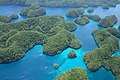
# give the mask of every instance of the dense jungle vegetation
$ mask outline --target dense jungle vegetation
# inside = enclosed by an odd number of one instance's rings
[[[75,9],[71,9],[66,12],[66,16],[72,18],[80,17],[79,16],[84,14],[84,12],[85,12],[83,8],[79,8]]]
[[[38,6],[38,7],[34,5],[34,6],[29,7],[25,7],[21,10],[20,15],[30,17],[28,18],[32,17],[36,17],[45,15],[46,13],[45,9],[41,8]]]
[[[101,20],[98,24],[98,26],[104,27],[105,28],[109,27],[113,27],[113,25],[117,23],[118,20],[116,16],[114,15],[109,15],[111,16],[107,16]]]
[[[76,24],[85,25],[89,23],[90,22],[88,18],[86,17],[80,17],[74,20],[76,21],[74,21]]]
[[[86,64],[90,71],[95,71],[99,69],[101,67],[103,67],[107,69],[107,70],[111,70],[115,75],[117,80],[120,80],[120,58],[119,56],[117,57],[112,56],[112,54],[116,52],[119,48],[119,43],[117,39],[118,38],[120,38],[120,32],[114,28],[105,28],[107,29],[100,30],[96,30],[92,32],[93,35],[95,40],[99,47],[99,48],[96,49],[88,52],[84,55],[84,59]]]
[[[88,80],[87,74],[85,70],[81,68],[75,68],[71,69],[61,74],[56,78],[54,79],[57,80]]]
[[[75,36],[70,32],[73,31],[77,28],[74,22],[66,22],[63,17],[59,15],[54,15],[56,16],[47,16],[31,18],[15,23],[4,23],[4,21],[3,20],[3,24],[0,25],[0,63],[6,63],[15,61],[20,59],[24,56],[26,51],[33,47],[34,45],[39,44],[43,45],[44,46],[43,51],[44,54],[49,55],[55,55],[61,53],[61,51],[62,51],[68,47],[71,47],[76,49],[81,47],[81,42],[75,38]]]
[[[100,15],[82,15],[82,18],[84,16],[92,20],[99,22],[101,19],[99,16]]]

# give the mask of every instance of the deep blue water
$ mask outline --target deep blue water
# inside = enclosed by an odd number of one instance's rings
[[[97,80],[115,80],[115,76],[111,73],[113,72],[108,71],[103,68],[100,68],[98,71],[94,72],[90,72],[87,68],[82,58],[83,56],[86,52],[94,49],[98,47],[97,46],[91,34],[92,31],[100,28],[97,26],[97,22],[91,20],[91,22],[85,26],[77,25],[77,30],[72,33],[82,42],[82,48],[74,51],[77,53],[77,58],[73,59],[69,59],[67,56],[67,55],[70,50],[74,50],[72,48],[68,48],[61,53],[61,54],[51,57],[52,56],[47,56],[42,53],[42,49],[43,47],[39,45],[37,45],[27,52],[25,57],[20,60],[19,61],[8,64],[0,64],[0,80],[52,80],[58,75],[63,72],[72,68],[79,67],[80,67],[86,70],[88,74],[89,80],[96,80],[97,77]],[[118,18],[119,21],[118,22],[114,27],[118,28],[118,24],[120,23],[120,5],[117,5],[117,7],[108,9],[102,9],[101,7],[93,8],[96,10],[91,14],[97,14],[101,16],[102,18],[108,15],[110,15],[115,14]],[[26,19],[27,18],[19,15],[20,11],[23,7],[19,6],[0,6],[0,15],[6,15],[8,16],[14,13],[18,14],[19,16],[19,18],[15,20],[11,21],[13,22],[17,22],[21,20]],[[47,13],[46,15],[52,15],[59,14],[63,16],[64,16],[65,20],[70,21],[74,21],[74,19],[69,18],[65,16],[66,11],[70,8],[54,8],[42,7],[46,9]],[[60,66],[60,68],[56,70],[53,67],[54,63],[58,63]],[[85,12],[85,14],[90,14],[86,12]],[[84,9],[87,10],[87,9],[88,8]]]

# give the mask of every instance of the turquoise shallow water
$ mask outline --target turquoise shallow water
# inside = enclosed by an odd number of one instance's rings
[[[77,30],[72,33],[82,42],[82,48],[74,51],[77,53],[77,58],[73,59],[69,59],[67,56],[67,55],[70,50],[74,50],[72,48],[68,48],[61,53],[61,54],[51,57],[52,56],[47,56],[42,53],[42,49],[43,47],[39,45],[37,45],[27,52],[25,57],[18,61],[13,63],[7,64],[0,64],[0,80],[52,80],[58,75],[63,72],[72,68],[79,67],[80,67],[86,70],[88,74],[89,80],[115,80],[115,76],[109,71],[108,71],[103,68],[102,68],[95,72],[90,72],[87,68],[82,58],[83,56],[86,52],[94,49],[98,47],[97,46],[91,34],[92,31],[100,28],[96,25],[98,23],[96,22],[91,20],[91,22],[85,26],[77,25]],[[120,23],[120,14],[119,8],[120,10],[120,5],[117,5],[117,7],[108,9],[106,10],[102,9],[101,7],[95,8],[95,12],[91,14],[97,14],[101,16],[102,18],[106,16],[106,15],[110,15],[115,14],[118,18],[119,21],[118,22],[114,27],[118,28],[118,24]],[[68,18],[65,15],[66,11],[70,8],[54,8],[42,7],[46,9],[47,13],[46,15],[50,15],[49,16],[57,14],[64,16],[65,20],[70,21],[74,21],[74,19]],[[0,6],[0,15],[10,15],[14,13],[19,14],[19,13],[22,8],[21,6]],[[25,19],[27,18],[19,15],[19,18],[15,20],[11,21],[13,22],[17,22],[21,20]],[[60,66],[60,68],[56,70],[53,67],[54,63],[58,63]],[[86,12],[85,12],[85,14],[90,14]],[[87,10],[87,9],[88,8],[84,9]]]
[[[117,52],[112,55],[113,56],[120,56],[120,48]],[[120,44],[120,37],[118,40]]]
[[[75,67],[79,67],[83,68],[87,71],[88,71],[89,80],[96,80],[96,77],[98,78],[97,80],[102,80],[106,79],[110,80],[114,80],[114,77],[111,72],[109,72],[103,68],[102,68],[96,72],[92,73],[94,72],[89,72],[84,62],[81,57],[84,55],[85,51],[81,49],[77,50],[74,51],[76,52],[78,57],[74,59],[71,59],[67,58],[67,55],[70,50],[72,50],[73,49],[69,48],[64,51],[60,54],[56,56],[52,57],[48,56],[42,54],[42,46],[38,45],[36,45],[36,46],[27,52],[25,57],[22,59],[16,62],[8,64],[4,64],[0,65],[0,80],[53,80],[56,76],[65,71]],[[58,63],[60,66],[61,67],[57,70],[56,71],[53,67],[54,63]]]
[[[120,50],[117,51],[117,52],[112,55],[113,56],[120,56]]]

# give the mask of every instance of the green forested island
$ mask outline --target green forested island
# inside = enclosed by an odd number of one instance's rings
[[[92,13],[94,12],[94,9],[93,8],[89,8],[87,11],[87,12]]]
[[[76,58],[77,56],[75,51],[73,50],[72,50],[68,53],[68,57],[71,58]]]
[[[38,7],[33,6],[35,7],[26,7],[21,10],[20,15],[30,17],[28,18],[32,17],[36,17],[45,15],[46,13],[45,9],[41,8],[40,9],[38,5]]]
[[[110,15],[112,16],[107,16],[101,20],[98,24],[98,26],[105,27],[103,28],[112,27],[115,25],[113,24],[116,24],[118,20],[116,16],[114,15]]]
[[[16,14],[13,14],[10,16],[11,20],[19,18],[20,17]]]
[[[74,20],[76,21],[73,21],[77,24],[84,25],[88,24],[90,22],[88,18],[84,16],[82,17],[80,17]]]
[[[101,19],[99,15],[81,15],[84,16],[92,20],[99,22]]]
[[[71,9],[66,12],[66,16],[72,18],[80,17],[79,16],[84,14],[84,12],[85,12],[83,8],[79,8],[75,9]]]

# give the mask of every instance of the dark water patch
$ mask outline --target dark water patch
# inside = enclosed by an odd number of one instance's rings
[[[94,72],[90,72],[89,70],[88,74],[89,80],[115,80],[115,75],[114,77],[111,71],[107,71],[106,69],[102,67],[102,69],[101,67],[98,71]]]

